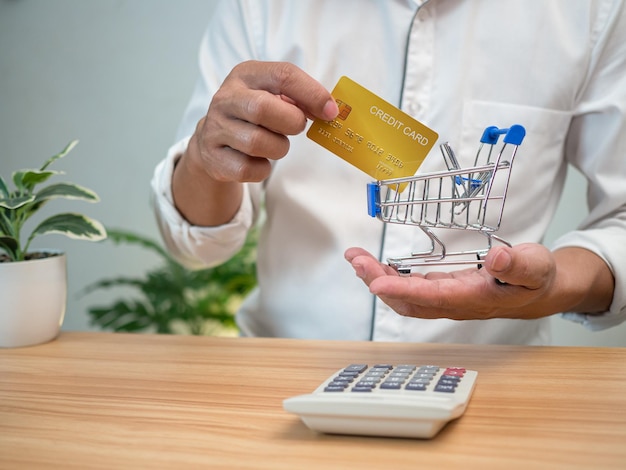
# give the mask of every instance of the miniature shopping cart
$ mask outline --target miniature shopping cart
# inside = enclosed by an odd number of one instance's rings
[[[381,180],[368,184],[368,213],[386,223],[418,226],[430,239],[430,249],[387,260],[388,264],[403,274],[409,274],[413,267],[428,265],[465,264],[480,264],[495,241],[510,246],[508,242],[494,234],[500,227],[514,157],[525,136],[525,129],[519,125],[514,125],[509,128],[501,129],[493,126],[485,129],[472,167],[461,168],[451,147],[446,142],[440,146],[448,171],[419,174],[409,177]],[[461,251],[448,251],[444,243],[434,232],[438,229],[445,229],[474,231],[484,236],[485,244],[479,248]],[[501,147],[497,150],[498,140],[503,135]]]

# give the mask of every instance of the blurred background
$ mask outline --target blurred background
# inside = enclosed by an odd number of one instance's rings
[[[177,126],[195,83],[197,71],[196,60],[199,42],[216,2],[212,0],[54,0],[0,0],[0,173],[5,177],[18,168],[37,168],[50,156],[58,152],[72,139],[80,139],[79,145],[51,169],[66,171],[68,180],[92,188],[100,197],[102,202],[92,205],[81,202],[52,201],[49,207],[55,212],[63,210],[82,212],[99,220],[107,226],[133,231],[158,240],[158,234],[150,204],[150,181],[154,167],[173,143]],[[57,248],[68,253],[69,287],[68,307],[63,328],[67,330],[95,330],[86,311],[93,305],[111,303],[121,291],[100,291],[84,296],[78,294],[86,286],[101,279],[119,276],[140,276],[161,262],[153,253],[131,246],[73,241],[61,236],[51,235],[38,239],[36,246]],[[601,332],[590,332],[579,326],[554,317],[554,343],[559,345],[626,346],[626,325]],[[577,225],[585,214],[584,179],[571,171],[560,208],[549,234],[547,242]]]

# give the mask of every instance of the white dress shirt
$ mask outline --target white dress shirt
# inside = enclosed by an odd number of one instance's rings
[[[544,344],[549,342],[549,320],[494,320],[475,321],[427,320],[402,317],[371,295],[342,255],[346,248],[359,245],[384,259],[408,253],[427,243],[419,228],[389,224],[368,217],[365,186],[372,178],[301,135],[291,138],[290,154],[273,166],[272,174],[264,183],[246,184],[241,208],[229,224],[212,228],[191,226],[173,206],[170,183],[174,161],[183,152],[198,120],[206,113],[211,97],[235,65],[249,59],[293,62],[331,90],[341,75],[348,76],[438,132],[440,138],[419,171],[437,171],[445,168],[437,144],[448,140],[464,166],[471,166],[482,131],[488,126],[524,125],[527,135],[516,157],[499,236],[512,243],[541,242],[558,204],[569,163],[587,177],[589,214],[577,230],[558,239],[556,247],[581,246],[603,257],[615,275],[616,289],[610,310],[600,315],[565,314],[595,330],[610,327],[626,319],[626,14],[622,1],[555,0],[548,2],[434,0],[422,3],[407,0],[277,1],[222,1],[210,22],[199,53],[200,78],[180,127],[178,141],[157,168],[152,182],[158,221],[168,248],[188,266],[203,267],[224,262],[240,248],[250,227],[264,214],[258,250],[258,286],[239,311],[237,320],[243,335],[331,339],[487,343]],[[449,247],[467,247],[477,241],[461,230],[437,232]]]

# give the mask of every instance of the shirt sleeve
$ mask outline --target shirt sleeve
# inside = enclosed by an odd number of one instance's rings
[[[197,269],[215,266],[226,261],[237,253],[244,244],[248,231],[253,224],[256,217],[256,212],[252,201],[250,185],[244,183],[243,201],[238,211],[230,222],[217,227],[203,227],[191,225],[178,211],[174,204],[171,188],[171,181],[175,163],[187,146],[189,137],[171,147],[166,158],[156,167],[151,184],[153,193],[153,205],[158,225],[167,248],[178,261],[190,268]]]
[[[605,2],[606,14],[601,15],[594,31],[595,44],[590,57],[590,64],[585,85],[577,105],[566,143],[566,156],[569,162],[585,176],[588,182],[587,200],[590,212],[577,230],[567,234],[555,241],[553,249],[571,246],[582,247],[595,253],[607,263],[615,278],[615,287],[613,299],[608,311],[601,314],[577,313],[564,313],[564,317],[584,325],[592,330],[602,330],[626,321],[626,226],[626,15],[619,2]]]

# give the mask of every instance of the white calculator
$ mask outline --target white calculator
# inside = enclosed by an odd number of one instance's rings
[[[464,413],[473,391],[478,372],[460,367],[442,367],[435,365],[391,364],[351,364],[330,376],[314,392],[285,399],[283,405],[286,411],[297,414],[310,429],[324,433],[416,438],[432,438],[451,420],[459,417]]]

